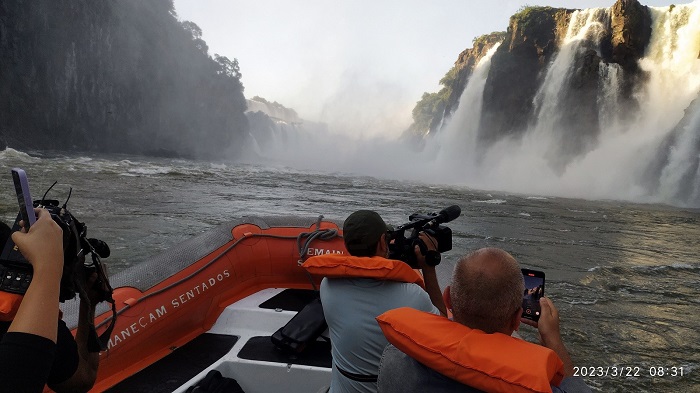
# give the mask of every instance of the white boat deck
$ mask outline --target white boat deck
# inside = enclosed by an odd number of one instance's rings
[[[202,371],[175,391],[175,393],[182,393],[202,379],[211,370],[219,370],[223,376],[236,379],[246,393],[297,392],[315,393],[322,387],[330,384],[331,368],[294,364],[243,359],[239,357],[240,351],[251,338],[262,336],[270,336],[289,321],[297,312],[290,311],[266,309],[259,307],[260,304],[283,291],[285,289],[265,289],[226,307],[212,328],[208,333],[237,336],[238,340],[233,347],[225,356]]]

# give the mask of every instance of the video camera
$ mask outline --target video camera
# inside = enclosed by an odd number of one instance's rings
[[[415,246],[418,245],[422,253],[425,254],[427,247],[419,237],[420,232],[425,232],[437,240],[437,251],[440,253],[448,251],[452,249],[452,230],[448,227],[439,225],[453,220],[460,216],[461,212],[461,208],[455,204],[442,210],[438,213],[424,214],[415,213],[409,216],[409,222],[398,227],[394,230],[388,232],[389,250],[389,258],[403,261],[414,268],[419,268],[414,251]],[[441,261],[433,262],[426,260],[427,263],[435,267]],[[410,235],[406,236],[407,230],[411,230]]]
[[[46,192],[41,200],[31,201],[33,208],[44,208],[49,212],[52,218],[62,229],[64,256],[59,298],[60,303],[72,299],[78,294],[82,301],[90,302],[94,301],[98,302],[106,301],[111,303],[113,316],[110,325],[102,335],[98,337],[94,326],[91,322],[88,345],[88,349],[92,352],[106,349],[106,344],[116,319],[116,311],[113,291],[100,258],[107,258],[110,254],[109,246],[102,240],[87,237],[87,226],[75,218],[67,208],[67,205],[72,189],[62,207],[57,200],[46,200],[46,196],[56,183],[54,183]],[[9,236],[0,256],[0,291],[23,295],[27,291],[33,275],[33,268],[20,252]],[[21,229],[19,223],[27,215],[27,211],[22,212],[24,206],[20,202],[20,211],[11,230],[16,231]],[[91,288],[84,287],[93,273],[98,276]],[[19,200],[23,199],[20,194],[29,195],[28,189],[17,190]],[[88,291],[95,292],[91,300],[88,296]],[[22,189],[28,187],[25,178]],[[86,261],[87,254],[91,255],[90,261]],[[27,204],[32,200],[27,197]]]
[[[98,301],[107,301],[112,299],[112,292],[102,264],[100,258],[107,258],[110,254],[110,249],[104,241],[92,238],[87,239],[87,226],[75,218],[66,207],[67,201],[60,207],[58,200],[33,200],[33,207],[40,207],[46,209],[57,224],[62,228],[63,234],[64,263],[59,296],[60,303],[72,299],[81,292],[89,289],[82,286],[93,273],[97,273],[97,280],[92,288],[97,292]],[[0,256],[0,267],[3,271],[3,281],[0,285],[0,290],[24,295],[30,282],[33,269],[16,247],[13,240],[9,237]],[[21,212],[17,217],[12,229],[14,231],[20,230],[19,221],[23,219]],[[86,262],[86,254],[92,254],[91,261]],[[10,275],[12,279],[6,282]]]
[[[64,259],[64,267],[61,281],[59,301],[63,302],[73,298],[83,290],[90,289],[81,287],[93,273],[97,273],[97,279],[92,288],[97,294],[97,302],[108,301],[112,299],[112,289],[106,276],[106,272],[100,258],[107,258],[110,254],[109,246],[103,241],[93,238],[87,238],[87,226],[75,218],[67,209],[65,204],[60,208],[58,200],[33,201],[34,207],[43,207],[50,213],[52,218],[63,229]],[[91,261],[86,261],[87,253],[92,255]]]

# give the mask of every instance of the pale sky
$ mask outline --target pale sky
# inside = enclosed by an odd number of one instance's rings
[[[239,60],[247,99],[256,95],[294,109],[306,120],[327,122],[337,132],[359,132],[365,135],[381,134],[396,135],[411,124],[411,111],[424,92],[435,92],[440,89],[439,81],[453,65],[461,51],[472,46],[474,37],[494,31],[506,31],[509,19],[524,3],[573,8],[610,7],[615,0],[564,1],[560,0],[526,1],[400,0],[174,0],[176,10],[181,20],[190,20],[200,26],[211,55],[215,53]],[[642,0],[643,5],[662,6],[672,4],[671,0]]]

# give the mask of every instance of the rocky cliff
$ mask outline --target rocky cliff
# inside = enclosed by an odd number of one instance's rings
[[[454,110],[458,106],[460,96],[466,85],[468,80],[477,64],[492,46],[504,40],[505,32],[493,32],[474,39],[472,48],[467,49],[460,53],[455,64],[439,82],[444,87],[437,93],[424,93],[421,99],[413,110],[414,123],[410,126],[408,133],[412,137],[420,137],[426,134],[437,132],[444,121]]]
[[[571,10],[556,9],[549,7],[527,7],[511,17],[508,29],[502,44],[494,55],[484,93],[484,103],[481,121],[481,136],[483,140],[493,141],[504,135],[522,132],[533,112],[533,100],[543,77],[543,70],[549,65],[553,55],[557,51],[559,43],[566,32],[566,28]]]
[[[495,42],[502,42],[492,59],[487,81],[483,94],[484,101],[479,128],[479,141],[490,144],[504,137],[520,135],[532,125],[533,121],[545,104],[542,89],[547,73],[567,36],[572,15],[575,10],[546,7],[526,7],[511,17],[507,31],[477,39],[473,48],[461,53],[454,67],[441,82],[445,86],[440,93],[425,94],[414,110],[414,123],[408,131],[412,134],[424,134],[435,133],[443,122],[457,107],[459,97],[470,77],[473,67]],[[568,108],[558,119],[559,124],[568,124],[560,139],[569,141],[564,146],[565,156],[574,156],[581,153],[597,138],[599,113],[596,100],[600,89],[598,76],[600,64],[617,64],[625,81],[620,100],[626,101],[629,106],[634,106],[633,88],[644,75],[637,64],[648,44],[651,28],[651,17],[648,9],[635,0],[618,0],[610,9],[601,11],[610,14],[602,19],[610,20],[588,34],[596,35],[575,48],[575,67],[565,82],[569,84],[566,94],[557,98],[566,104],[558,106]]]
[[[697,59],[700,48],[700,2],[663,7],[647,7],[634,0],[618,0],[606,8],[575,10],[528,6],[512,16],[501,44],[489,51],[477,50],[475,58],[482,54],[484,60],[471,72],[467,66],[462,76],[443,79],[446,95],[426,93],[414,112],[415,125],[406,135],[418,135],[416,148],[460,168],[467,182],[486,188],[531,193],[550,192],[554,194],[653,201],[696,207],[700,206],[700,78]],[[438,108],[441,103],[446,113],[426,109]],[[432,116],[427,120],[415,114]],[[461,56],[455,67],[464,62]]]
[[[114,2],[79,0],[8,0],[0,2],[0,134],[10,147],[25,149],[71,149],[196,157],[217,156],[236,148],[249,129],[245,114],[246,104],[237,61],[221,56],[210,56],[200,30],[194,23],[178,21],[171,0],[125,0]]]

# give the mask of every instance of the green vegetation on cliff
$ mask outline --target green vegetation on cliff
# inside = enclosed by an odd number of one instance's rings
[[[453,66],[443,77],[439,82],[443,87],[438,93],[429,93],[425,92],[414,108],[412,113],[414,122],[407,131],[413,135],[422,135],[435,131],[445,115],[449,115],[456,106],[459,96],[464,88],[474,67],[478,62],[494,44],[503,41],[506,32],[494,32],[474,38],[473,47],[462,52]]]
[[[536,6],[524,5],[515,14],[511,16],[511,20],[510,22],[511,26],[515,25],[525,30],[530,30],[538,28],[536,27],[547,23],[551,18],[553,13],[557,11],[557,9],[547,6]]]
[[[414,123],[411,125],[410,132],[414,134],[423,134],[432,128],[431,125],[434,121],[438,122],[444,112],[446,100],[449,95],[447,92],[447,88],[443,88],[439,93],[430,93],[424,92],[420,101],[418,101],[412,112]]]

